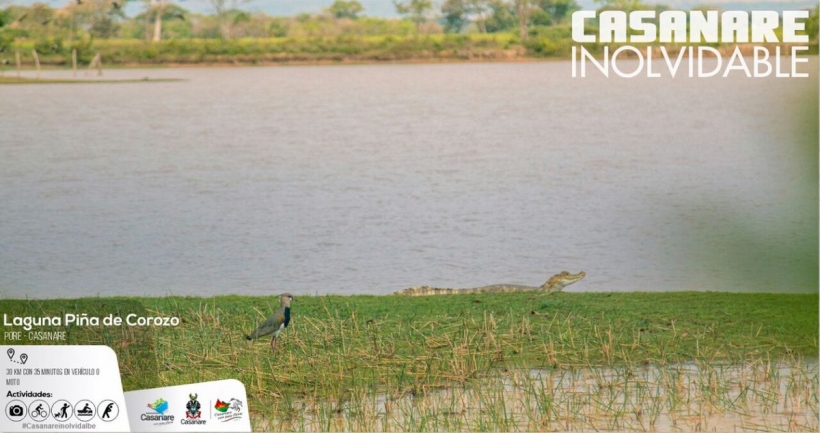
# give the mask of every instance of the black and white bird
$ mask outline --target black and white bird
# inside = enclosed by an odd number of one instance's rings
[[[280,296],[280,308],[246,337],[247,341],[272,334],[271,347],[272,351],[276,351],[276,344],[277,338],[281,331],[288,327],[291,317],[291,303],[294,299],[293,294],[285,293]]]

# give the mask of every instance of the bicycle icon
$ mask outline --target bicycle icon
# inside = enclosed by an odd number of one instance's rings
[[[49,415],[48,409],[49,407],[45,401],[41,400],[36,400],[29,405],[29,415],[33,421],[44,421]]]

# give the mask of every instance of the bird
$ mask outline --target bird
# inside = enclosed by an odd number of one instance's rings
[[[252,332],[245,337],[248,341],[268,335],[273,334],[271,342],[271,350],[275,353],[277,338],[281,331],[288,327],[291,319],[291,302],[295,299],[290,293],[285,293],[279,296],[281,307],[269,317]]]

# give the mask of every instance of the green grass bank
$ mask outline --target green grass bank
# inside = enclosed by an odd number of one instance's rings
[[[80,40],[69,43],[61,40],[17,40],[0,57],[8,62],[0,67],[11,71],[16,65],[15,51],[20,53],[22,65],[27,68],[34,67],[33,50],[37,51],[42,66],[71,67],[73,50],[77,50],[78,63],[82,69],[99,52],[105,66],[231,65],[316,64],[402,62],[520,61],[527,61],[548,59],[571,59],[573,43],[569,27],[552,27],[523,41],[515,35],[507,33],[479,34],[441,34],[417,36],[364,36],[300,37],[213,39],[175,39],[152,42],[130,39],[94,39]],[[605,44],[583,44],[586,49],[599,56],[602,52]],[[817,54],[817,42],[813,41],[807,54]],[[732,47],[727,45],[718,47],[728,55]],[[669,46],[670,52],[677,52],[680,46]],[[617,48],[617,44],[609,44],[611,51]]]
[[[755,358],[818,357],[818,295],[806,295],[679,292],[675,293],[560,293],[547,295],[527,293],[413,297],[389,296],[299,296],[294,303],[292,327],[281,338],[279,352],[271,356],[268,339],[248,344],[243,336],[278,307],[278,298],[233,296],[206,298],[93,298],[35,301],[3,300],[2,312],[10,316],[62,316],[66,313],[101,315],[177,316],[182,321],[178,327],[65,327],[33,330],[67,330],[68,344],[106,344],[118,352],[124,374],[125,390],[156,387],[197,381],[237,378],[257,393],[332,395],[362,380],[376,387],[419,388],[471,380],[501,368],[569,368],[593,365],[664,364],[706,360],[710,362],[732,363]]]
[[[501,60],[515,60],[529,57],[527,45],[532,45],[536,51],[543,51],[543,44],[531,43],[522,44],[511,34],[473,35],[443,35],[415,36],[364,36],[241,38],[228,40],[216,39],[186,39],[149,42],[140,40],[104,39],[77,41],[70,44],[52,41],[16,41],[9,52],[20,51],[23,64],[33,64],[32,49],[37,51],[42,65],[71,66],[72,50],[77,49],[79,64],[87,64],[99,52],[106,65],[159,65],[320,63],[414,61]],[[569,40],[564,51],[569,55]]]
[[[58,79],[36,78],[9,76],[0,76],[0,85],[6,84],[11,85],[20,84],[18,85],[33,84],[105,84],[128,83],[135,83],[178,82],[184,80],[176,79],[150,79],[148,78],[140,79]]]
[[[339,430],[474,429],[472,424],[439,425],[437,405],[429,410],[432,418],[402,417],[402,424],[373,424],[375,418],[359,410],[354,412],[362,424],[330,425],[341,405],[370,395],[372,405],[382,404],[376,396],[422,396],[439,389],[469,389],[484,401],[487,388],[502,393],[510,384],[498,382],[488,388],[487,381],[515,371],[537,370],[560,372],[610,368],[623,372],[651,366],[676,368],[682,364],[709,365],[771,365],[781,362],[816,362],[818,355],[818,295],[693,292],[659,293],[519,293],[414,297],[392,296],[296,296],[291,327],[280,338],[277,354],[271,354],[268,338],[250,343],[243,336],[278,307],[278,297],[227,296],[208,298],[173,297],[153,298],[88,298],[65,300],[3,300],[0,309],[8,317],[36,317],[86,313],[90,316],[176,316],[182,321],[178,327],[72,327],[36,328],[31,331],[67,331],[68,344],[105,344],[117,351],[125,391],[221,379],[236,378],[245,384],[253,413],[257,414],[254,428]],[[305,411],[304,401],[323,402],[315,424],[286,424]],[[505,424],[504,417],[485,425],[487,429],[519,428],[520,424]],[[23,330],[8,325],[4,330]],[[621,423],[609,427],[629,428]],[[541,424],[523,426],[538,429]]]

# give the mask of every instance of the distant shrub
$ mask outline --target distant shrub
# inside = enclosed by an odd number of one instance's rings
[[[53,38],[49,37],[36,41],[34,45],[34,49],[40,54],[64,54],[63,41],[59,38]]]

